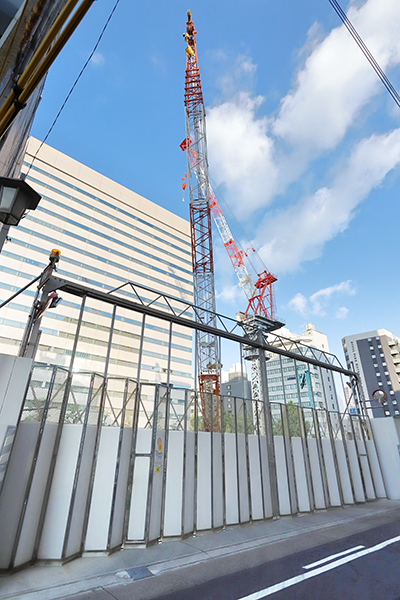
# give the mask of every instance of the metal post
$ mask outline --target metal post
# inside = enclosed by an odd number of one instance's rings
[[[83,551],[86,538],[89,518],[90,506],[93,493],[94,482],[99,448],[106,396],[107,395],[108,373],[110,359],[112,346],[112,341],[116,316],[117,305],[114,305],[110,327],[109,337],[106,357],[103,376],[104,378],[104,385],[100,402],[98,416],[97,427],[92,460],[85,511],[82,534],[81,545],[81,552]]]
[[[54,365],[52,371],[49,387],[45,403],[43,409],[39,430],[32,459],[30,470],[25,492],[23,504],[18,524],[11,555],[9,569],[13,569],[15,559],[17,552],[28,503],[36,467],[41,444],[51,399],[57,371],[57,366]],[[18,424],[20,423],[20,418]]]
[[[289,417],[289,409],[287,406],[280,404],[282,431],[284,444],[286,465],[288,487],[291,511],[291,514],[299,513],[299,506],[294,463]]]
[[[286,397],[286,393],[284,380],[283,371],[282,361],[282,357],[283,356],[279,355],[280,367],[281,375],[282,387],[284,403],[285,405],[287,404]],[[297,376],[295,372],[296,378],[296,382],[297,380]],[[300,398],[299,396],[299,400],[300,402]]]
[[[296,378],[297,393],[299,400],[299,406],[302,406],[301,399],[301,395],[299,383],[299,379],[297,375],[297,361],[295,360],[293,361],[294,367],[294,375]],[[310,380],[310,386],[311,384],[311,378]],[[313,403],[314,405],[314,401],[313,399]]]
[[[353,417],[358,418],[360,418],[360,415],[349,415],[352,432],[355,445],[355,447],[360,474],[361,479],[363,488],[364,496],[365,500],[367,500],[367,496],[366,487],[364,476],[361,463],[359,452],[355,430],[353,422]]]
[[[247,422],[247,416],[246,401],[243,397],[242,402],[243,410],[244,432],[245,440],[246,460],[247,482],[248,495],[249,513],[249,518],[250,524],[252,521],[252,505],[251,482],[251,475],[250,466],[249,447],[248,439]]]
[[[338,462],[335,444],[335,440],[333,438],[333,432],[331,420],[329,411],[326,411],[326,415],[328,427],[329,435],[330,436],[332,452],[336,475],[339,493],[341,505],[344,506],[344,500],[343,491]]]
[[[328,426],[328,430],[330,439],[333,458],[335,469],[339,493],[341,504],[343,507],[344,501],[343,492],[341,479],[336,450],[335,446],[335,442],[333,438],[332,426],[330,418],[330,413],[326,408],[325,412]],[[320,367],[319,370],[323,392],[325,400],[325,408],[327,405],[327,397],[324,383],[322,374],[322,370]],[[334,384],[333,379],[332,375],[332,384]]]
[[[315,512],[316,507],[315,502],[315,497],[311,466],[309,452],[307,435],[307,431],[305,423],[304,409],[299,406],[297,408],[298,410],[300,426],[301,433],[303,454],[306,477],[308,493],[310,505],[310,510]]]
[[[79,478],[86,436],[89,415],[93,394],[95,375],[93,372],[91,378],[88,396],[87,398],[83,424],[82,425],[82,430],[74,476],[67,519],[63,544],[61,555],[61,560],[64,561],[67,557],[69,537],[72,521]],[[82,551],[82,545],[83,534],[81,539],[80,554]],[[103,386],[106,384],[103,381]]]
[[[107,538],[107,551],[109,552],[114,549],[111,547],[114,520],[116,499],[121,458],[124,430],[126,410],[129,392],[129,385],[130,379],[125,379],[122,410],[121,413],[121,421],[118,441],[117,456],[114,478],[113,490],[110,514]],[[121,543],[116,546],[121,547],[123,541],[121,538]]]
[[[5,225],[4,223],[0,223],[0,254],[7,238],[10,226],[11,225]]]
[[[317,444],[317,449],[320,467],[321,477],[324,496],[325,506],[327,508],[331,506],[330,499],[326,468],[323,452],[321,436],[319,422],[317,412],[315,408],[311,408],[312,412],[315,432]]]
[[[51,489],[58,454],[65,415],[67,409],[70,391],[72,386],[73,368],[75,359],[86,301],[86,296],[83,296],[80,311],[76,328],[74,342],[69,367],[69,372],[67,378],[65,390],[61,408],[59,418],[53,449],[42,506],[34,547],[33,560],[37,559],[41,537]]]
[[[149,471],[148,480],[146,511],[145,524],[145,540],[146,546],[149,542],[152,498],[154,478],[155,452],[157,432],[158,413],[160,401],[160,384],[155,385],[153,418],[152,433],[151,450]]]
[[[211,456],[210,472],[211,482],[210,480],[211,490],[211,528],[214,529],[214,451],[213,453],[214,447],[214,436],[214,394],[211,392],[210,396],[211,402],[210,428],[210,458]]]
[[[221,433],[221,450],[222,472],[222,491],[223,499],[222,497],[223,507],[223,530],[226,526],[226,493],[225,470],[225,433],[224,410],[224,405],[223,398],[224,397],[220,396],[220,411]]]
[[[133,486],[133,478],[135,465],[136,449],[136,445],[138,428],[140,409],[141,385],[141,368],[143,348],[144,341],[145,323],[146,315],[143,313],[139,347],[139,351],[137,371],[137,384],[134,405],[132,424],[132,441],[129,461],[128,478],[126,494],[125,512],[123,532],[123,541],[125,541],[128,537],[130,510]]]
[[[198,423],[199,413],[198,408],[199,392],[195,390],[194,395],[194,437],[195,435],[194,444],[194,492],[193,501],[194,505],[193,510],[194,519],[193,528],[193,536],[195,536],[197,531],[197,502],[198,480]],[[197,359],[196,364],[197,366]]]
[[[351,490],[353,498],[354,503],[356,502],[355,491],[353,479],[350,462],[348,451],[346,435],[343,424],[343,419],[345,415],[339,415],[338,416],[342,439],[346,459],[346,463],[350,482]]]
[[[172,337],[172,332],[173,324],[171,321],[169,329],[168,359],[167,362],[167,378],[166,401],[165,429],[164,450],[163,473],[162,493],[161,506],[160,533],[160,541],[162,540],[164,532],[165,509],[166,491],[167,466],[168,456],[169,426],[169,418],[171,398],[170,373],[171,369],[171,359]]]
[[[241,524],[241,507],[240,484],[240,477],[239,460],[238,437],[237,411],[237,398],[235,395],[233,404],[234,408],[234,413],[235,435],[236,461],[237,488],[238,513],[238,523]]]
[[[185,390],[184,395],[184,420],[183,418],[184,426],[184,432],[183,455],[183,462],[182,485],[182,499],[181,522],[181,535],[183,540],[185,534],[185,522],[186,504],[185,506],[186,498],[186,467],[187,445],[187,423],[189,407],[190,406],[188,398],[189,394],[188,390]]]
[[[264,404],[265,413],[266,439],[267,443],[269,475],[271,491],[271,497],[273,517],[275,518],[279,517],[279,502],[275,453],[272,421],[272,417],[269,399],[267,380],[265,352],[262,348],[258,348],[259,360],[259,371],[261,388],[262,400]],[[262,344],[262,337],[260,331],[259,338]]]

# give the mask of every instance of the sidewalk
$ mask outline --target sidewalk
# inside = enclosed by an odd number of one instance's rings
[[[52,564],[34,566],[12,575],[0,578],[0,599],[21,598],[25,600],[51,600],[70,596],[97,588],[139,579],[198,562],[243,551],[264,545],[278,542],[311,532],[321,530],[388,513],[400,508],[400,501],[380,500],[364,505],[348,506],[295,517],[284,517],[275,521],[257,522],[247,525],[230,527],[223,531],[203,533],[185,540],[166,540],[162,543],[146,548],[129,548],[108,556],[87,556],[75,560],[63,566]]]

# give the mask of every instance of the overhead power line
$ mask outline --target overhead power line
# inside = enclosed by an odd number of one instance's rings
[[[64,108],[75,88],[93,56],[96,51],[105,32],[117,7],[121,0],[116,0],[114,5],[99,36],[90,54],[64,100],[53,122],[35,154],[30,164],[26,175],[28,175],[31,168],[36,158],[42,147],[48,138],[53,129],[57,122]]]
[[[399,108],[400,108],[400,96],[382,69],[379,65],[350,21],[336,0],[328,0],[341,20],[352,36],[373,68],[376,73]]]

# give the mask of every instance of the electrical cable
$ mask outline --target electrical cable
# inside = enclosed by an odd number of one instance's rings
[[[387,90],[394,100],[396,104],[400,107],[400,96],[388,78],[375,59],[354,27],[336,0],[328,0],[331,5],[360,48]]]
[[[48,138],[57,122],[65,106],[84,72],[97,49],[104,34],[110,22],[117,7],[121,0],[116,0],[114,5],[99,36],[90,54],[73,84],[61,106],[56,116],[45,137],[41,143],[32,160],[27,171],[26,176],[28,175],[31,168],[38,154]]]

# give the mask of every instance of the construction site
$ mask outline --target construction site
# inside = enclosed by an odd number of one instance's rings
[[[155,258],[153,277],[162,277],[166,287],[149,286],[131,276],[120,282],[89,285],[95,263],[81,256],[79,278],[64,276],[68,264],[58,248],[51,249],[45,269],[30,265],[34,278],[1,301],[0,311],[24,311],[26,321],[10,352],[6,337],[21,313],[8,313],[2,322],[0,369],[0,573],[9,575],[35,565],[64,565],[76,559],[111,556],[120,551],[146,551],[158,544],[161,552],[171,543],[256,523],[267,531],[283,517],[306,515],[311,519],[336,508],[362,510],[400,500],[400,463],[398,454],[399,422],[395,419],[370,419],[370,409],[361,398],[358,373],[343,366],[336,356],[313,345],[287,338],[281,332],[285,323],[277,314],[274,286],[278,279],[260,260],[261,268],[255,271],[253,265],[259,258],[257,248],[244,249],[234,237],[209,178],[205,111],[193,14],[188,10],[182,50],[185,55],[184,87],[185,137],[179,147],[187,158],[182,190],[188,196],[191,273],[185,284],[169,283],[171,264],[166,252]],[[234,318],[217,313],[213,232],[219,234],[243,294]],[[38,181],[50,151],[31,140],[30,151],[37,159],[36,167],[23,163],[26,181],[41,184],[50,204],[55,178]],[[222,371],[235,361],[242,392],[222,391]],[[184,251],[185,237],[174,230],[177,224],[166,223],[175,236],[171,257]],[[13,244],[26,243],[16,235],[3,251],[9,273],[14,259]],[[163,239],[159,238],[147,258],[141,253],[145,273]],[[152,228],[152,237],[161,236],[156,227],[137,218],[135,227]],[[56,316],[63,306],[70,308],[66,327]],[[81,210],[88,192],[71,184],[80,199]],[[49,244],[55,234],[44,228],[41,240]],[[62,332],[64,340],[58,348],[54,341]],[[121,207],[119,219],[129,221]],[[34,218],[31,214],[21,227],[26,227]],[[8,598],[17,593],[10,586]]]

